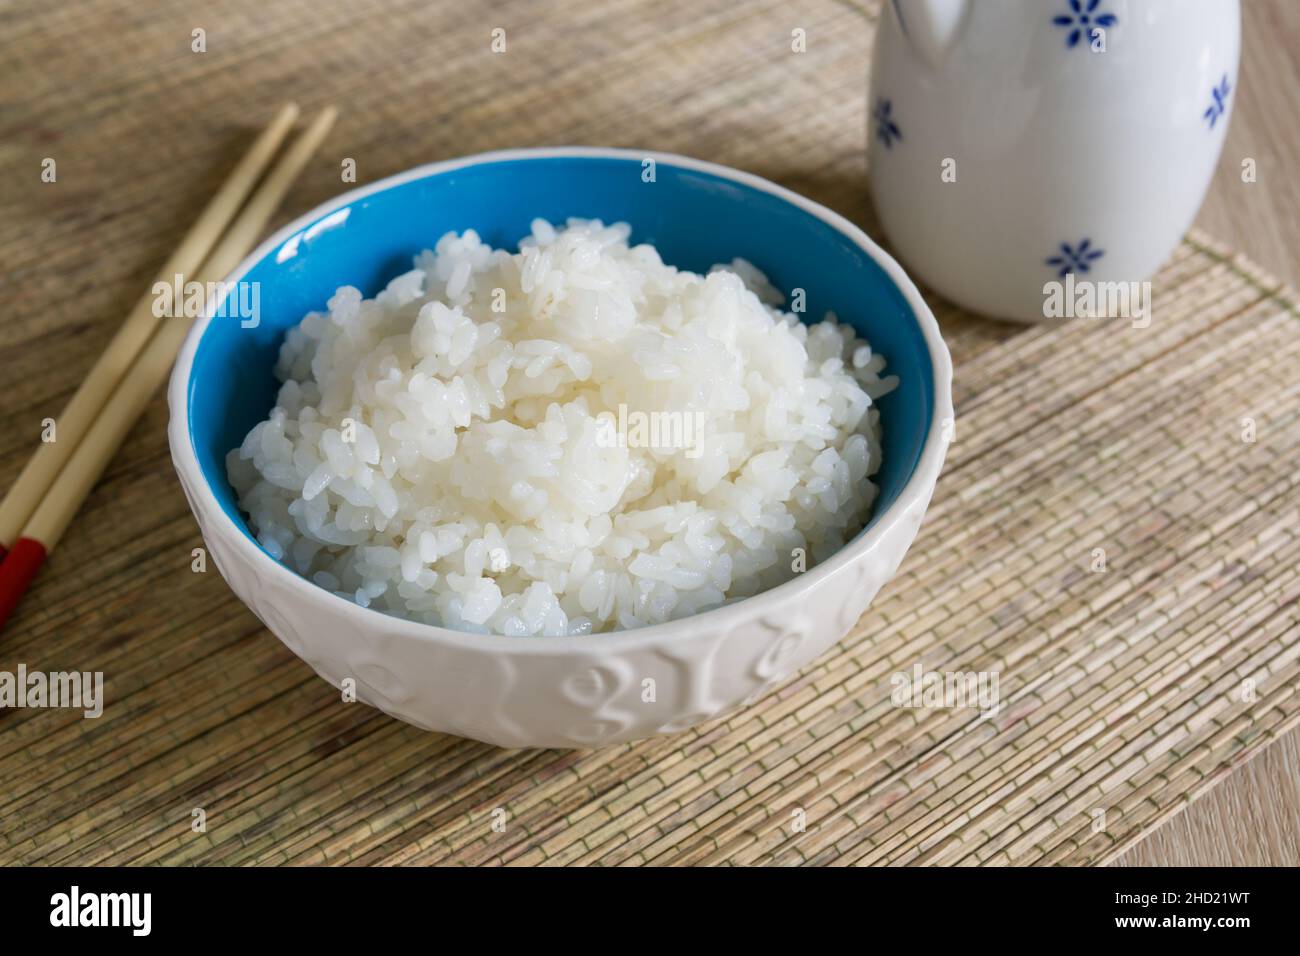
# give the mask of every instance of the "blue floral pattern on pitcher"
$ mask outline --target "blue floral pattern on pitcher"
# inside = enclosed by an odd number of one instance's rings
[[[1069,29],[1066,39],[1066,47],[1072,48],[1078,45],[1081,39],[1085,36],[1091,41],[1095,41],[1102,30],[1118,24],[1118,18],[1113,14],[1104,11],[1096,12],[1102,0],[1069,0],[1070,13],[1055,16],[1052,21],[1055,26]]]
[[[1227,98],[1232,90],[1225,72],[1220,82],[1212,91],[1212,100],[1210,105],[1203,114],[1203,118],[1208,120],[1209,128],[1213,129],[1218,119],[1222,117],[1227,111]]]
[[[890,99],[879,98],[872,116],[876,123],[876,135],[886,148],[892,148],[893,142],[902,140],[902,135],[898,127],[892,118],[892,103]]]
[[[1093,248],[1090,238],[1084,237],[1075,248],[1066,243],[1061,243],[1059,254],[1052,256],[1045,260],[1045,264],[1057,269],[1058,278],[1065,278],[1068,274],[1076,272],[1086,273],[1090,271],[1091,263],[1104,255],[1104,250]]]

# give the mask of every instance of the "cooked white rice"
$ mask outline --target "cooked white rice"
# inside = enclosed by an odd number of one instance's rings
[[[270,553],[312,581],[358,604],[416,620],[468,631],[520,635],[578,634],[641,626],[681,617],[768,589],[833,553],[862,526],[878,489],[869,479],[880,465],[879,415],[871,402],[897,383],[881,376],[884,360],[832,316],[810,327],[776,307],[784,299],[751,264],[739,259],[704,276],[665,266],[652,245],[628,246],[629,226],[571,219],[562,230],[538,219],[516,254],[490,248],[472,231],[447,234],[373,300],[347,285],[286,335],[275,371],[282,386],[275,407],[227,457],[228,474],[257,538]],[[659,414],[657,447],[646,447],[651,413]]]

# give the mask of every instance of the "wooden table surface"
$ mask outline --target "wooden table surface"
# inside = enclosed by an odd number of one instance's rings
[[[1231,247],[1241,251],[1295,288],[1300,286],[1300,104],[1300,4],[1292,0],[1243,0],[1243,36],[1237,107],[1215,179],[1196,224]],[[1118,865],[1300,865],[1300,730],[1294,730],[1123,857]],[[1254,157],[1260,172],[1257,183],[1247,184],[1241,181],[1241,162]]]
[[[71,3],[35,17],[36,0],[24,11],[0,8],[0,178],[0,288],[21,305],[15,318],[0,323],[0,368],[15,384],[0,397],[0,420],[14,424],[0,439],[0,488],[16,477],[44,409],[61,407],[84,372],[223,172],[202,120],[207,95],[201,83],[176,84],[149,59],[121,50],[103,56],[101,36],[87,36],[83,3]],[[154,401],[72,528],[53,577],[41,583],[42,608],[23,610],[46,640],[85,639],[106,655],[142,634],[192,636],[197,628],[226,646],[246,638],[250,616],[219,586],[186,591],[197,604],[161,607],[148,596],[164,582],[160,552],[187,558],[198,537],[171,469],[164,439],[167,409],[161,395]],[[1300,45],[1300,1],[1243,0],[1243,58],[1232,124],[1216,179],[1197,227],[1300,288]],[[1300,733],[1297,728],[1125,855],[1119,864],[1300,864]],[[91,0],[99,27],[112,22],[152,40],[189,48],[188,24],[201,25],[205,16],[177,15],[174,3],[162,19],[177,36],[160,36],[148,9],[122,0]],[[822,199],[838,189],[844,167],[856,175],[855,159],[834,161],[830,183],[820,181],[822,166],[758,168],[738,144],[732,160]],[[385,112],[385,100],[368,83],[374,48],[310,66],[299,82],[309,87],[312,71],[351,70],[356,93],[345,109]],[[304,45],[346,21],[345,4],[296,1]],[[710,52],[701,32],[675,47],[667,35],[646,46],[646,55],[675,57],[686,68],[708,71]],[[495,104],[483,102],[467,108],[465,153],[498,146],[490,125],[501,121]],[[391,173],[405,165],[374,138],[357,144],[362,183]],[[523,142],[550,142],[545,101],[522,92],[514,121],[529,124]],[[400,143],[428,137],[421,124],[447,121],[432,100],[423,115],[386,115]],[[317,178],[297,187],[284,210],[295,215],[341,190],[340,184]],[[613,134],[610,146],[657,141],[667,130],[665,112],[643,129]],[[244,2],[206,17],[208,21],[244,28],[257,18],[256,5]],[[589,95],[603,81],[576,68],[556,86],[566,97]],[[59,155],[59,188],[41,187],[31,165],[44,155]],[[109,125],[123,138],[100,156],[86,150],[87,132]],[[572,36],[575,57],[612,27],[593,20],[592,31]],[[114,502],[124,496],[156,503],[156,513],[123,514]],[[151,161],[117,168],[124,142],[137,143]],[[51,49],[78,61],[78,74],[46,68]],[[1258,182],[1241,182],[1241,161],[1257,160]],[[469,17],[461,7],[432,5],[431,16]],[[166,712],[151,713],[149,703],[140,716],[166,731]],[[132,97],[144,97],[163,114],[142,115]],[[645,92],[671,105],[676,94],[653,86]],[[775,86],[763,92],[769,103],[785,95]],[[413,62],[419,50],[393,53]],[[0,654],[0,667],[11,667],[10,655]]]

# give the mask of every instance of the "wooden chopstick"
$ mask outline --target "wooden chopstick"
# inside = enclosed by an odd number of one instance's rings
[[[124,438],[168,373],[191,324],[179,318],[167,318],[104,404],[96,419],[26,524],[6,560],[0,566],[0,629],[50,551],[56,546],[72,518],[104,470]],[[222,280],[247,256],[289,188],[327,134],[338,114],[332,107],[326,109],[286,151],[202,267],[203,282]]]
[[[118,382],[145,345],[160,320],[154,313],[154,283],[132,310],[122,326],[55,421],[55,441],[41,444],[0,504],[0,562],[12,544]],[[275,155],[300,113],[297,105],[285,105],[254,142],[159,271],[156,281],[171,285],[178,274],[188,280],[210,252]]]

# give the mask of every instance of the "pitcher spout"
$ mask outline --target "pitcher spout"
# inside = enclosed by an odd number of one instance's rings
[[[892,5],[903,35],[918,55],[933,68],[939,67],[960,34],[970,5],[970,0],[892,0]]]

